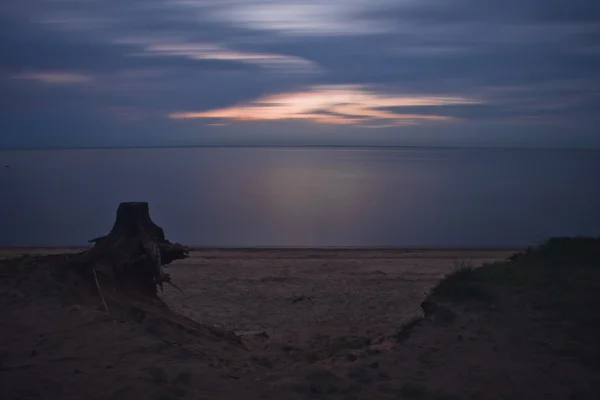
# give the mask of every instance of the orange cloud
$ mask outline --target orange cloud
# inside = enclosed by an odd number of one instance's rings
[[[367,90],[361,85],[324,85],[314,87],[306,91],[278,94],[259,98],[249,103],[218,109],[199,112],[178,112],[168,115],[173,119],[183,119],[210,118],[222,120],[245,121],[259,121],[301,119],[323,124],[344,124],[348,125],[377,122],[382,122],[386,125],[393,126],[411,124],[427,121],[451,121],[453,117],[437,115],[425,115],[412,112],[402,113],[389,110],[391,108],[422,106],[435,106],[465,104],[475,104],[479,102],[461,97],[435,96],[404,96],[381,94]],[[372,127],[382,127],[382,125]]]

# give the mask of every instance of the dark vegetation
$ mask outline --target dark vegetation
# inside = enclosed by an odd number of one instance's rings
[[[494,301],[494,285],[513,285],[528,289],[548,292],[560,301],[589,306],[600,303],[589,303],[593,299],[600,300],[600,238],[585,238],[553,238],[537,247],[511,257],[510,261],[487,264],[479,268],[474,268],[469,264],[461,264],[434,289],[432,294],[438,297],[456,300],[469,300]]]
[[[576,344],[586,361],[600,368],[600,237],[552,238],[536,247],[512,256],[509,260],[485,265],[479,268],[473,268],[467,264],[460,265],[454,272],[450,274],[432,291],[429,302],[433,300],[477,304],[492,307],[510,302],[541,315],[552,328],[562,330],[572,343]]]

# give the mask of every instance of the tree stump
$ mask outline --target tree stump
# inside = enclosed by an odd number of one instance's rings
[[[148,202],[124,202],[119,205],[115,222],[109,234],[90,240],[95,245],[85,253],[84,258],[87,265],[92,265],[94,270],[114,280],[117,285],[124,289],[138,292],[146,296],[157,297],[157,286],[162,287],[163,282],[170,282],[170,275],[164,271],[164,265],[168,264],[175,260],[187,258],[189,251],[185,246],[167,241],[163,230],[150,219]]]

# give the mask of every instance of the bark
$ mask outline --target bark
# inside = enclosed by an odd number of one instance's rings
[[[146,296],[156,297],[157,286],[162,287],[162,282],[170,282],[170,276],[163,267],[175,260],[187,258],[189,249],[177,243],[171,243],[165,237],[163,229],[154,223],[150,217],[148,203],[144,202],[126,202],[119,205],[115,222],[109,234],[89,240],[95,245],[85,253],[84,258],[87,265],[92,265],[96,271],[113,279],[117,285],[128,290],[137,291]]]

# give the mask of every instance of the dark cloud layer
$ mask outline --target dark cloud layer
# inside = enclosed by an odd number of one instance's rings
[[[471,0],[328,0],[261,1],[257,0],[107,0],[72,1],[11,0],[0,5],[0,147],[159,145],[217,143],[279,143],[400,144],[426,138],[429,145],[437,136],[469,142],[477,131],[477,143],[508,143],[531,134],[539,145],[600,146],[597,128],[600,93],[600,2],[585,0],[510,0],[494,3]]]

